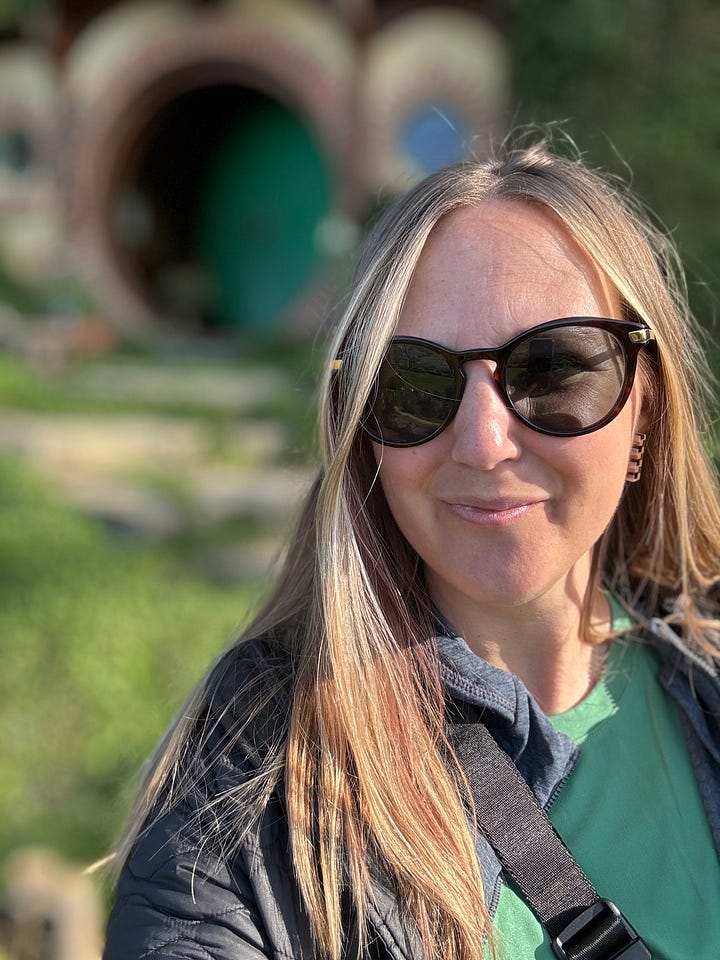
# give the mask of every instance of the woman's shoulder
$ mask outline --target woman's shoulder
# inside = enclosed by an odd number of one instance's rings
[[[263,918],[275,902],[266,890],[287,888],[291,868],[276,852],[288,848],[279,771],[288,716],[293,664],[284,643],[269,636],[239,642],[225,652],[208,675],[200,695],[186,707],[184,739],[172,765],[164,770],[164,788],[138,834],[121,872],[109,926],[105,960],[131,956],[188,957],[202,956],[264,958],[275,954],[275,938],[286,948],[286,936],[279,924],[267,928]]]
[[[261,696],[279,696],[292,685],[294,670],[290,641],[283,635],[264,634],[239,640],[226,650],[210,672],[206,688],[215,708],[230,709],[234,715],[243,710],[244,705]]]
[[[216,751],[245,766],[259,767],[286,737],[290,714],[294,679],[293,658],[286,638],[273,635],[265,635],[240,641],[227,650],[212,670],[205,685],[204,714],[196,735],[212,742]]]

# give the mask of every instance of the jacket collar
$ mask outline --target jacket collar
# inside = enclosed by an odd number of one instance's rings
[[[578,748],[567,736],[556,731],[519,677],[492,666],[472,652],[463,639],[446,629],[436,640],[440,658],[442,674],[451,704],[451,719],[454,711],[464,718],[474,714],[489,730],[502,749],[510,756],[542,805],[546,805],[570,771],[578,755]]]

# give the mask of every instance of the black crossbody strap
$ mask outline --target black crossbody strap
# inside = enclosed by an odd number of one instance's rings
[[[650,954],[634,930],[612,903],[601,898],[562,840],[509,756],[502,750],[482,723],[460,724],[449,726],[449,738],[467,778],[475,808],[478,827],[494,849],[504,869],[514,880],[552,939],[555,954],[569,960],[649,960]]]

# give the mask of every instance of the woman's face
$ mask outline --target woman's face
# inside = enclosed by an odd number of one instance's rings
[[[384,493],[397,525],[424,562],[430,594],[443,613],[459,626],[471,609],[491,610],[531,603],[543,597],[559,602],[569,599],[576,603],[583,597],[590,573],[592,548],[609,523],[623,492],[630,448],[641,405],[639,379],[617,419],[596,432],[572,439],[546,436],[527,428],[505,407],[493,383],[491,362],[480,360],[465,365],[466,386],[457,416],[437,438],[409,449],[374,446]],[[621,317],[618,300],[609,283],[551,214],[521,203],[497,201],[453,211],[433,230],[419,261],[399,321],[397,334],[425,338],[456,350],[498,346],[528,328],[555,318],[578,316]]]

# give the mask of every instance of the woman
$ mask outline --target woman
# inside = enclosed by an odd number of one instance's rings
[[[244,636],[222,657],[158,746],[117,858],[124,863],[108,932],[105,960],[390,957],[471,959],[490,952],[509,957],[551,957],[550,939],[484,833],[466,754],[452,748],[459,718],[470,733],[471,763],[483,778],[481,726],[511,759],[602,896],[614,900],[655,957],[713,957],[720,938],[720,732],[713,591],[719,575],[720,515],[715,475],[703,446],[708,373],[692,329],[671,249],[628,197],[577,160],[563,159],[539,145],[434,173],[385,214],[366,245],[330,355],[321,404],[322,462],[274,593]],[[502,824],[504,790],[489,791]]]

